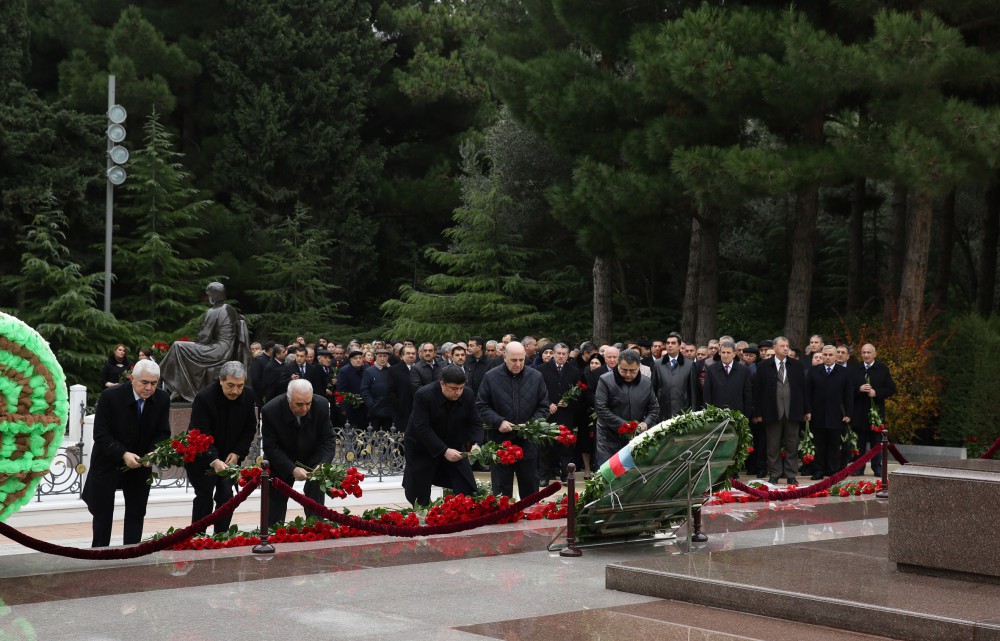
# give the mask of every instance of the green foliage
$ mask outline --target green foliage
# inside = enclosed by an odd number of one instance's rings
[[[118,210],[125,222],[120,229],[116,262],[127,294],[116,298],[112,303],[119,309],[127,310],[124,315],[134,320],[151,319],[158,327],[172,331],[202,311],[197,302],[204,285],[201,280],[210,262],[195,255],[194,246],[205,230],[197,223],[202,216],[210,215],[215,204],[201,195],[191,184],[190,176],[179,162],[183,155],[174,150],[172,138],[165,130],[155,109],[144,124],[144,146],[133,153],[127,166],[129,177],[122,187]]]
[[[103,284],[103,273],[88,274],[69,258],[69,251],[65,245],[67,220],[51,190],[47,190],[39,198],[34,207],[35,214],[19,243],[23,251],[19,273],[3,278],[3,286],[19,294],[23,304],[10,312],[37,331],[49,342],[67,377],[68,384],[82,384],[97,390],[102,365],[116,342],[134,343],[137,337],[152,328],[146,323],[128,323],[98,309],[98,300]]]
[[[331,241],[324,236],[313,232],[308,207],[298,202],[292,214],[288,216],[266,240],[269,248],[255,257],[259,270],[258,288],[247,292],[258,300],[263,310],[260,314],[249,317],[248,321],[258,335],[283,335],[293,331],[310,334],[330,334],[332,323],[340,318],[337,309],[341,304],[332,299],[337,288],[333,283],[333,274],[327,257],[330,251]]]
[[[987,446],[1000,436],[1000,428],[996,421],[996,383],[1000,378],[1000,361],[996,358],[1000,345],[1000,318],[995,316],[985,319],[977,315],[971,314],[953,319],[948,328],[949,334],[934,359],[935,370],[945,382],[941,398],[941,416],[937,431],[938,437],[947,445],[964,446],[969,439]]]

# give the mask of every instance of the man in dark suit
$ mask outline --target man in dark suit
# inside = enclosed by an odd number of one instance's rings
[[[836,348],[830,344],[822,348],[823,364],[814,366],[808,370],[806,378],[806,420],[810,421],[810,425],[816,450],[817,471],[812,476],[813,481],[837,473],[842,467],[841,449],[844,435],[849,426],[853,409],[853,398],[852,380],[845,367],[838,365]]]
[[[434,381],[439,377],[441,368],[443,361],[437,357],[434,343],[427,342],[421,345],[418,355],[420,360],[410,369],[411,387],[414,392],[424,386]]]
[[[125,501],[124,534],[123,541],[125,545],[140,543],[150,486],[146,483],[151,475],[150,465],[139,462],[139,458],[153,450],[158,442],[170,437],[170,396],[166,391],[157,389],[160,375],[159,365],[150,360],[139,360],[134,367],[129,381],[107,389],[99,397],[94,423],[94,445],[89,473],[84,488],[82,497],[93,517],[92,547],[105,547],[110,545],[116,488],[122,489]]]
[[[870,447],[881,441],[881,432],[872,430],[872,425],[869,419],[869,410],[874,407],[885,425],[886,414],[885,399],[893,395],[897,389],[887,365],[876,360],[876,347],[869,343],[861,348],[862,363],[854,368],[853,392],[854,398],[854,411],[851,424],[858,434],[858,442],[859,456],[865,454]],[[882,475],[881,457],[877,456],[871,460],[872,471],[877,477]],[[856,474],[863,475],[863,469]]]
[[[261,410],[264,458],[268,459],[273,475],[290,485],[297,481],[305,481],[304,495],[322,504],[326,503],[317,483],[306,480],[310,470],[318,464],[331,462],[335,452],[335,441],[330,420],[330,404],[321,396],[314,394],[311,385],[308,381],[300,379],[289,383],[286,395],[270,400]],[[287,497],[273,488],[269,488],[269,525],[285,521]],[[313,515],[312,511],[306,510],[307,517]]]
[[[429,505],[431,485],[437,485],[470,496],[476,493],[476,483],[469,461],[461,455],[470,444],[476,449],[484,439],[483,424],[476,406],[476,398],[467,386],[465,373],[457,366],[443,367],[439,380],[418,390],[413,399],[413,411],[405,433],[405,462],[403,484],[406,499],[413,504]]]
[[[414,393],[410,381],[410,371],[416,360],[416,348],[412,345],[406,344],[401,349],[401,362],[389,367],[389,397],[393,415],[393,424],[397,431],[403,432],[408,424],[412,410]]]
[[[268,340],[263,344],[264,351],[251,361],[249,368],[249,383],[256,393],[258,398],[262,398],[265,392],[264,381],[264,373],[268,363],[272,358],[275,341]]]
[[[355,349],[350,351],[348,355],[348,364],[341,368],[338,376],[337,391],[341,393],[351,393],[360,396],[362,379],[365,368],[363,352]],[[346,423],[356,430],[365,430],[369,424],[367,408],[363,403],[355,407],[344,406],[339,408],[346,418]]]
[[[801,363],[788,357],[789,347],[787,337],[778,337],[773,341],[774,357],[759,364],[753,390],[753,423],[764,423],[766,433],[768,474],[771,484],[777,484],[782,472],[781,449],[785,450],[784,468],[788,484],[797,484],[796,476],[799,469],[799,427],[805,415],[805,373]]]
[[[553,358],[537,367],[542,374],[548,394],[549,408],[548,422],[564,425],[572,430],[576,427],[575,422],[579,400],[572,401],[567,404],[559,404],[565,393],[576,386],[580,379],[580,372],[575,362],[569,360],[569,347],[564,343],[557,343],[553,351]],[[539,473],[541,480],[541,485],[546,486],[553,473],[558,473],[560,478],[565,482],[569,463],[573,460],[574,448],[557,442],[541,444]]]
[[[491,364],[484,351],[485,342],[482,336],[473,336],[469,338],[468,347],[468,357],[465,363],[465,368],[467,372],[468,384],[471,388],[474,394],[478,392],[479,386],[487,371],[496,364]]]
[[[272,351],[272,356],[264,369],[263,397],[262,402],[266,402],[272,399],[284,395],[290,378],[284,362],[287,350],[282,344],[275,344]]]
[[[316,364],[312,369],[311,376],[309,379],[315,393],[324,397],[329,401],[333,401],[333,392],[328,389],[334,371],[332,364],[332,352],[324,348],[316,350]]]
[[[738,411],[748,418],[752,417],[752,379],[749,369],[735,359],[735,345],[728,341],[721,344],[719,354],[721,360],[707,366],[704,388],[704,403],[718,407]],[[762,455],[767,443],[765,439],[760,449],[754,444],[756,454],[759,450]]]
[[[308,361],[308,348],[300,346],[295,349],[295,362],[286,363],[285,368],[287,372],[289,380],[293,380],[300,379],[312,381],[315,376],[315,365]],[[322,394],[322,390],[318,390],[314,387],[316,393]]]
[[[255,392],[246,386],[247,372],[240,361],[230,361],[223,364],[218,381],[200,390],[193,401],[188,429],[198,429],[203,433],[211,435],[214,439],[208,450],[197,457],[194,462],[185,464],[188,479],[195,491],[192,513],[192,524],[211,513],[213,509],[213,497],[216,510],[233,497],[233,485],[230,479],[211,474],[212,471],[221,471],[232,465],[238,465],[248,454],[257,429],[257,404]],[[216,522],[213,531],[219,533],[228,530],[231,522],[231,515]]]

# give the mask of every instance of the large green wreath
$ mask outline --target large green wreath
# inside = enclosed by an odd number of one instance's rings
[[[627,446],[636,463],[644,462],[667,441],[690,432],[702,432],[711,426],[727,422],[736,434],[736,445],[731,454],[733,462],[716,479],[712,479],[713,489],[718,489],[729,484],[729,479],[738,476],[748,456],[752,438],[748,420],[740,412],[707,406],[705,410],[680,414],[658,424],[633,438]],[[610,481],[598,472],[588,481],[577,505],[586,506],[608,497],[617,488],[616,483],[634,479],[636,472],[630,472],[628,476]],[[590,529],[586,514],[579,512],[577,522],[578,531],[585,533]]]
[[[0,419],[0,522],[31,500],[40,479],[49,472],[50,465],[62,442],[69,410],[68,394],[63,371],[47,343],[36,331],[13,316],[0,312]]]

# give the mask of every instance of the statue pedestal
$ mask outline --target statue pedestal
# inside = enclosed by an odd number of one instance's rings
[[[902,571],[955,576],[1000,583],[1000,548],[996,543],[996,522],[995,507],[1000,501],[1000,461],[969,459],[905,465],[890,476],[891,497],[889,506],[888,557]]]
[[[171,402],[170,411],[170,417],[171,435],[173,436],[185,431],[187,431],[191,415],[192,404],[187,402]]]

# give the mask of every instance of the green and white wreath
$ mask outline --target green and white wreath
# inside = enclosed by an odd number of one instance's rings
[[[31,499],[41,477],[45,476],[62,442],[69,410],[68,395],[64,373],[48,344],[36,331],[13,316],[0,312],[0,521],[5,520]]]

